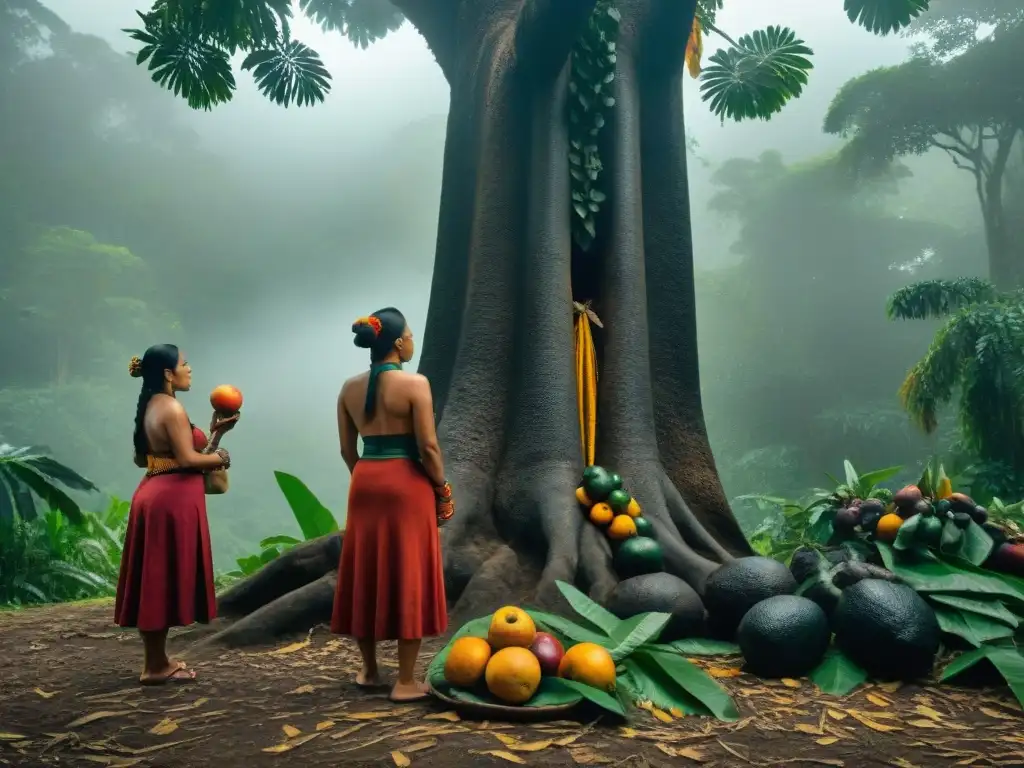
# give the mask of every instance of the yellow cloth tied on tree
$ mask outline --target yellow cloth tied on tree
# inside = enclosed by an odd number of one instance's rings
[[[595,460],[597,408],[597,361],[591,328],[591,311],[585,306],[574,301],[575,316],[574,321],[575,355],[577,394],[582,456],[586,467],[593,465]]]

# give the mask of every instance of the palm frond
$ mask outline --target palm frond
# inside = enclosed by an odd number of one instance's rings
[[[249,54],[241,65],[242,70],[252,70],[255,81],[262,94],[279,105],[287,106],[292,103],[302,106],[324,101],[325,95],[330,89],[330,76],[318,54],[312,49],[296,40],[269,48],[257,50]]]
[[[886,313],[890,319],[919,319],[945,317],[967,306],[993,300],[998,295],[995,288],[989,281],[979,278],[969,277],[950,280],[938,279],[923,281],[901,288],[892,295],[887,302]]]
[[[0,520],[11,520],[16,515],[24,520],[34,520],[37,515],[36,497],[40,499],[51,509],[57,510],[72,522],[81,522],[82,512],[78,504],[58,486],[62,485],[70,489],[89,492],[99,490],[93,483],[65,465],[48,456],[7,445],[0,445]]]
[[[300,0],[299,4],[302,11],[326,31],[339,31],[354,44],[363,49],[401,27],[405,17],[387,0]]]
[[[701,98],[708,103],[713,113],[723,121],[728,118],[738,121],[751,118],[767,119],[780,111],[790,99],[799,96],[813,66],[808,57],[814,53],[791,29],[774,26],[740,37],[736,45],[718,51],[710,57],[709,64],[701,75]]]
[[[898,31],[908,26],[929,7],[929,0],[844,0],[844,8],[849,19],[875,34],[884,35]]]

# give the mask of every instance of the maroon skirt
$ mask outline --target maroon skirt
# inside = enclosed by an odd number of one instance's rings
[[[115,605],[115,623],[123,627],[133,627],[143,631],[157,631],[198,622],[207,623],[216,616],[213,563],[206,509],[204,478],[202,474],[181,472],[149,476],[143,479],[132,498],[128,525],[125,538]]]
[[[338,575],[331,627],[332,632],[362,639],[384,640],[415,639],[442,635],[447,628],[448,620],[434,489],[418,462],[404,458],[358,460],[351,479],[347,519]]]

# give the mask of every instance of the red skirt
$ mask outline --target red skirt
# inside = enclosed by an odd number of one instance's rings
[[[203,475],[198,473],[170,473],[143,478],[133,497],[123,550],[115,607],[115,623],[123,627],[135,627],[142,631],[157,631],[198,622],[207,623],[217,615],[210,538],[207,518]]]
[[[403,458],[358,460],[351,479],[347,519],[339,569],[331,626],[332,632],[362,639],[384,640],[415,639],[442,635],[447,630],[448,618],[433,486],[418,462]]]

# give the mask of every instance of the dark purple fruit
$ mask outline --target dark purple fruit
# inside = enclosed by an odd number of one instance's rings
[[[1002,544],[1007,542],[1007,535],[1003,528],[991,522],[985,522],[980,524],[982,528],[993,540],[995,547],[998,547]]]
[[[963,512],[954,512],[952,520],[954,525],[961,530],[968,528],[972,521],[971,515]]]
[[[922,499],[914,503],[911,508],[912,514],[918,514],[926,516],[933,512],[933,507],[931,503],[924,499]]]
[[[839,510],[836,514],[833,521],[833,527],[836,532],[850,532],[858,525],[861,519],[861,511],[856,508],[847,507]]]
[[[1017,576],[1024,576],[1024,545],[1007,543],[1002,544],[994,550],[986,562],[986,566],[994,570]]]
[[[885,506],[882,501],[875,499],[867,499],[861,503],[860,508],[861,516],[867,512],[876,512],[882,516],[885,512]]]
[[[894,504],[899,508],[910,508],[917,502],[923,499],[923,495],[920,489],[915,485],[908,485],[896,493],[893,498]]]
[[[986,523],[988,519],[988,512],[986,508],[981,506],[975,506],[969,513],[970,517],[974,520],[974,522],[980,525]]]
[[[870,532],[874,531],[879,521],[883,515],[876,512],[868,512],[862,514],[860,520],[860,526],[863,531]]]
[[[959,511],[966,512],[970,514],[976,506],[975,502],[971,498],[964,494],[960,493],[953,493],[949,498],[951,509],[955,512]]]

